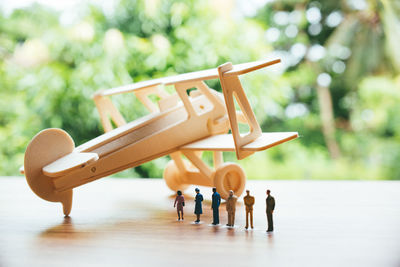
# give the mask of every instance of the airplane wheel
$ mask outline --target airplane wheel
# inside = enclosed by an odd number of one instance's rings
[[[66,216],[70,213],[72,205],[72,189],[60,193],[56,192],[53,183],[52,178],[44,175],[42,171],[43,167],[60,158],[72,152],[75,146],[74,142],[68,133],[60,129],[51,128],[53,129],[46,129],[38,133],[30,142],[27,147],[24,158],[24,173],[29,186],[34,193],[43,199],[53,202],[61,202],[63,206],[63,211]]]
[[[217,169],[214,178],[214,182],[215,186],[223,199],[227,199],[229,195],[229,190],[233,190],[235,195],[238,197],[243,193],[245,186],[246,181],[246,177],[244,172],[242,168],[237,164],[233,163],[225,163]]]
[[[165,169],[163,174],[164,180],[166,184],[169,188],[175,192],[178,190],[184,191],[190,185],[182,183],[183,178],[181,173],[176,165],[174,160],[170,160],[167,165]],[[185,160],[184,161],[185,166],[189,166],[189,162]]]

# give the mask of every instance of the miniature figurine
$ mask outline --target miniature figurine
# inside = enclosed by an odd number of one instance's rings
[[[219,223],[219,208],[221,200],[220,194],[217,192],[216,187],[213,187],[212,192],[213,190],[212,199],[212,204],[211,208],[213,211],[213,220],[212,224],[214,225],[218,225]]]
[[[266,192],[267,196],[266,201],[266,212],[267,216],[268,226],[267,232],[272,232],[273,230],[273,213],[275,206],[275,201],[274,197],[270,195],[270,190],[267,190]]]
[[[174,204],[175,205],[173,206],[177,208],[178,220],[178,222],[181,218],[182,216],[182,220],[184,220],[184,216],[183,207],[185,205],[184,200],[184,196],[183,196],[181,191],[179,190],[178,189],[177,194]]]
[[[236,207],[237,197],[232,194],[234,193],[231,189],[229,192],[229,196],[226,201],[226,209],[228,213],[228,222],[227,226],[233,227],[234,226],[235,216]]]
[[[255,202],[255,198],[252,196],[250,196],[250,191],[248,190],[246,190],[246,195],[244,198],[244,202],[246,210],[246,224],[245,229],[248,229],[249,223],[248,224],[249,218],[250,215],[250,223],[252,230],[253,228],[253,206]]]
[[[25,176],[29,186],[38,196],[48,201],[62,203],[64,215],[68,215],[72,207],[73,189],[82,185],[169,154],[171,158],[164,171],[163,176],[168,187],[174,191],[185,190],[190,184],[217,187],[221,197],[227,199],[229,190],[234,190],[239,197],[245,188],[246,177],[242,168],[237,163],[224,163],[221,151],[234,151],[239,161],[258,151],[261,151],[299,137],[297,132],[275,132],[263,133],[241,84],[239,76],[281,62],[277,59],[272,61],[266,60],[235,65],[228,62],[216,68],[140,82],[97,92],[93,96],[105,133],[77,147],[69,134],[61,129],[46,129],[40,132],[31,140],[25,152],[24,165],[20,170]],[[110,98],[110,96],[132,92],[151,114],[142,117],[130,122],[126,121]],[[201,159],[202,151],[213,151],[215,166],[211,167]],[[209,88],[204,81],[219,78],[221,84],[222,92]],[[238,123],[248,123],[250,131],[245,135],[240,135]],[[241,111],[236,110],[234,100],[241,106]],[[195,88],[188,96],[186,89]],[[165,87],[176,89],[170,93]],[[149,96],[158,96],[157,101]],[[182,159],[183,154],[187,160]]]
[[[195,208],[194,213],[195,213],[197,218],[195,222],[195,223],[199,223],[200,221],[200,216],[202,213],[202,205],[203,197],[201,193],[200,195],[200,191],[197,187],[195,190],[196,194],[195,199]]]

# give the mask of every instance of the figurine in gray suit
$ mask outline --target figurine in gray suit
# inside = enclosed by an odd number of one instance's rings
[[[234,196],[234,192],[231,189],[229,192],[229,196],[226,200],[226,208],[228,215],[228,222],[227,226],[232,227],[234,227],[235,215],[237,198],[238,197]]]

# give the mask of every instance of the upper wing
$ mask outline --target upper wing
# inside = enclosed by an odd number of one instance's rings
[[[168,77],[164,78],[163,83],[163,84],[168,85],[172,85],[178,83],[193,81],[205,80],[216,79],[220,76],[218,76],[218,71],[216,68],[212,69],[211,69],[193,72]]]
[[[180,148],[180,150],[191,150],[220,151],[235,151],[235,146],[233,138],[231,134],[220,134],[203,139],[186,145]],[[255,140],[245,145],[240,149],[251,152],[261,151],[280,144],[299,137],[297,132],[271,132],[269,133],[262,133],[262,135]]]
[[[214,79],[218,78],[218,70],[216,68],[194,72],[182,74],[150,80],[135,83],[118,87],[113,88],[106,90],[102,90],[96,93],[104,96],[108,96],[112,95],[125,93],[147,89],[151,87],[163,84],[166,85],[170,85],[183,82]]]
[[[96,93],[96,94],[104,96],[108,96],[118,94],[126,93],[135,91],[149,88],[158,85],[162,84],[162,80],[165,78],[160,78],[158,79],[148,80],[122,86],[109,89],[105,90],[101,90],[97,92]]]
[[[233,69],[224,73],[226,76],[237,75],[242,75],[247,73],[253,71],[272,65],[273,65],[278,63],[282,61],[279,59],[275,59],[277,60],[266,60],[251,62],[233,65]]]
[[[125,93],[147,89],[151,87],[163,84],[166,85],[171,85],[179,83],[188,82],[216,79],[219,77],[217,68],[181,74],[177,75],[139,82],[122,86],[100,91],[95,93],[104,96],[108,96],[112,95]],[[265,60],[245,63],[241,64],[233,65],[233,69],[224,74],[229,75],[240,75],[272,65],[280,62],[280,58],[275,60]]]

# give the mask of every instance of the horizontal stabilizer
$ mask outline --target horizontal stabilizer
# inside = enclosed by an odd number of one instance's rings
[[[42,170],[45,175],[51,177],[59,177],[68,173],[72,171],[86,166],[86,165],[98,160],[98,153],[85,153],[73,152],[43,167]]]
[[[180,148],[180,150],[210,151],[235,151],[235,146],[233,138],[231,134],[221,134],[213,136],[191,143]],[[255,140],[245,145],[241,148],[243,151],[247,151],[252,152],[261,151],[288,141],[294,139],[298,137],[298,132],[271,132],[269,133],[262,133],[262,135]]]

